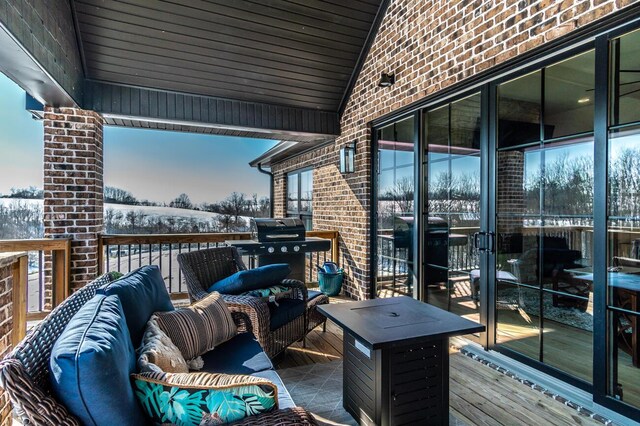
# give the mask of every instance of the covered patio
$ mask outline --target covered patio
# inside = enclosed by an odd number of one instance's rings
[[[319,278],[316,266],[330,260],[345,269],[342,293],[329,304],[407,296],[486,326],[485,331],[450,340],[450,425],[529,424],[636,424],[640,410],[638,273],[640,238],[637,212],[638,174],[616,175],[618,144],[637,150],[636,130],[640,122],[636,59],[640,10],[638,1],[424,2],[409,0],[166,1],[122,0],[0,0],[0,71],[26,91],[25,107],[43,126],[44,239],[0,241],[0,290],[2,301],[0,355],[5,356],[38,323],[70,296],[104,274],[127,273],[149,265],[157,266],[173,305],[183,308],[192,302],[178,258],[181,254],[220,247],[253,237],[247,233],[112,235],[104,233],[104,127],[110,126],[278,140],[278,144],[249,164],[270,176],[272,218],[297,217],[307,226],[306,237],[330,240],[330,249],[305,256],[304,281],[309,290],[317,290]],[[271,361],[297,405],[311,412],[321,424],[356,424],[342,406],[343,330],[329,320],[326,332],[318,326]],[[551,180],[552,161],[578,164],[576,152],[591,160],[562,186]],[[11,403],[2,395],[2,425],[11,424]],[[258,265],[256,257],[243,257],[250,269]],[[579,203],[562,195],[578,193]]]

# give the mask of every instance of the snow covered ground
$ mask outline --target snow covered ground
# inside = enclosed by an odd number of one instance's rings
[[[215,224],[221,215],[217,213],[195,210],[156,206],[142,206],[106,203],[104,207],[106,213],[110,209],[117,216],[121,217],[117,220],[126,221],[127,212],[134,211],[138,217],[144,216],[144,220],[155,221],[161,220],[166,223],[168,219],[173,219],[176,223],[183,222],[198,222]],[[172,276],[171,283],[171,291],[183,290],[176,260],[177,251],[170,254],[166,252],[160,254],[156,246],[152,255],[152,263],[162,265],[162,271],[169,285],[169,276]],[[28,310],[32,312],[40,310],[41,296],[41,279],[37,251],[30,255],[28,299]],[[31,199],[0,198],[0,206],[10,207],[15,206],[31,206],[35,209],[43,210],[43,200]],[[120,268],[124,272],[128,271],[129,261],[128,256],[122,256]],[[109,270],[118,270],[117,259],[109,257]],[[132,256],[132,267],[138,267],[138,254]],[[247,227],[249,223],[249,217],[241,216]],[[144,248],[147,250],[143,264],[148,264],[148,248]]]

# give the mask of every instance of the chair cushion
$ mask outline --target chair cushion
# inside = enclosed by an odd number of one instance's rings
[[[138,371],[143,372],[189,373],[189,368],[187,363],[179,349],[163,331],[159,327],[157,321],[157,316],[153,315],[147,324],[142,340],[141,346],[138,351],[139,355],[138,360]]]
[[[315,290],[309,290],[308,293],[308,300],[309,302],[315,298],[323,294],[321,291]]]
[[[249,416],[261,414],[278,408],[278,386],[263,378],[244,375],[236,375],[201,373],[176,374],[166,373],[144,373],[132,376],[136,390],[136,395],[144,410],[155,424],[176,424],[182,426],[214,425],[237,421]]]
[[[138,269],[113,282],[106,285],[98,291],[103,294],[119,296],[132,341],[135,348],[139,346],[147,323],[153,313],[160,311],[170,311],[174,309],[158,266],[150,265]]]
[[[240,333],[233,338],[207,353],[202,356],[204,363],[202,370],[211,373],[244,374],[249,374],[260,371],[273,369],[273,365],[268,357],[252,333]]]
[[[168,312],[160,312],[156,313],[159,327],[168,335],[171,340],[180,350],[186,360],[191,360],[213,349],[233,337],[237,334],[237,327],[226,304],[219,293],[213,292],[203,299],[187,307]]]
[[[50,360],[50,381],[54,395],[85,425],[137,425],[146,424],[145,417],[134,395],[129,376],[135,369],[136,359],[122,307],[118,297],[112,296],[96,295],[81,308],[69,322],[53,347]]]
[[[251,374],[251,376],[266,379],[272,383],[277,386],[278,392],[278,407],[281,409],[291,408],[296,406],[296,405],[277,372],[273,370],[267,370],[265,371],[259,372]]]
[[[278,301],[278,305],[271,303],[269,304],[270,316],[270,330],[275,330],[292,321],[299,316],[305,314],[306,306],[303,300],[295,299],[282,299]]]
[[[289,264],[275,264],[267,265],[252,269],[239,271],[232,275],[214,283],[208,288],[207,292],[217,291],[224,294],[239,294],[245,292],[269,287],[277,285],[289,275],[291,271]]]

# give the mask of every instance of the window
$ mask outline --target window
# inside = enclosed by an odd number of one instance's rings
[[[303,222],[306,230],[312,230],[312,219],[313,175],[313,170],[303,170],[289,173],[287,177],[287,217],[299,217]]]

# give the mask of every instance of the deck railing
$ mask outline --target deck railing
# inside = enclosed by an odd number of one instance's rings
[[[48,312],[64,300],[69,294],[69,282],[71,247],[71,238],[46,239],[12,240],[0,240],[0,253],[11,252],[24,252],[28,254],[26,288],[24,306],[15,306],[14,309],[18,312],[25,311],[27,320],[42,319]]]
[[[378,259],[378,279],[387,280],[393,280],[406,278],[409,270],[409,255],[413,252],[406,247],[406,243],[398,248],[393,237],[393,229],[379,230],[377,251]],[[479,254],[473,245],[473,234],[479,231],[479,227],[452,227],[449,231],[451,236],[456,236],[448,246],[448,262],[449,270],[453,273],[470,271],[479,267]],[[592,254],[593,228],[588,226],[528,226],[519,228],[523,236],[532,237],[538,235],[550,237],[560,237],[564,239],[570,249],[581,251],[583,259],[590,259]],[[621,234],[622,231],[610,230],[610,233]]]
[[[176,257],[180,253],[226,245],[224,241],[250,239],[250,233],[199,233],[197,234],[158,234],[154,235],[120,234],[107,234],[99,236],[99,264],[102,272],[116,271],[126,273],[141,266],[154,264],[159,266],[168,289],[174,299],[187,298],[186,289]],[[329,260],[338,261],[338,233],[334,231],[309,231],[306,236],[331,239],[331,251],[307,254],[306,271],[307,282],[314,281],[315,273],[314,264]],[[249,268],[255,267],[256,258],[247,256],[244,260]]]

